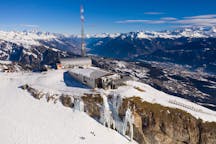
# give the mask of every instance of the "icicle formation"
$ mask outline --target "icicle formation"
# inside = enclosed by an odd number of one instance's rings
[[[122,102],[121,96],[120,95],[116,95],[115,92],[112,97],[112,102],[114,110],[115,109],[118,115],[118,111],[120,106]]]
[[[114,129],[115,129],[120,133],[122,133],[123,125],[123,124],[118,114],[119,114],[119,107],[120,107],[122,103],[122,99],[120,95],[113,93],[112,92],[110,96],[112,97],[111,102],[112,103],[111,108],[110,108],[112,112],[113,120],[115,122],[112,122],[116,125],[114,125]]]
[[[105,95],[102,95],[103,101],[103,107],[101,108],[101,112],[100,116],[101,114],[100,122],[105,126],[107,125],[108,128],[112,127],[111,126],[112,124],[114,129],[115,129],[115,125],[114,121],[112,117],[112,113],[109,106],[107,98]]]
[[[123,126],[123,135],[125,135],[127,130],[129,129],[130,135],[130,139],[132,142],[133,138],[133,129],[134,117],[129,107],[128,108],[125,115]],[[129,128],[128,126],[129,124]]]
[[[74,110],[83,111],[84,111],[84,104],[82,100],[80,99],[75,99],[74,102]]]

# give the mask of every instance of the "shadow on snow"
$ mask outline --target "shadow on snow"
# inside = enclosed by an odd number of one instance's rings
[[[88,87],[77,80],[76,80],[70,76],[68,72],[64,72],[63,77],[64,83],[67,84],[65,85],[69,87],[73,87],[84,88],[89,89],[89,87]]]

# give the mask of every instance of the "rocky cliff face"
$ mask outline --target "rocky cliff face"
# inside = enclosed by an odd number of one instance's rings
[[[122,104],[119,110],[119,115],[123,118],[128,105],[129,106],[134,107],[134,118],[135,116],[134,129],[135,133],[134,138],[136,140],[141,144],[153,144],[151,143],[158,144],[197,144],[214,144],[216,141],[216,123],[205,123],[195,118],[189,114],[181,110],[161,106],[161,105],[144,102],[138,97],[134,97],[132,98],[124,99]]]
[[[192,115],[181,110],[162,106],[158,104],[154,104],[142,101],[140,97],[122,98],[114,95],[110,95],[105,98],[101,94],[97,93],[93,93],[85,94],[82,97],[78,98],[71,95],[54,94],[52,95],[37,90],[26,85],[20,87],[32,94],[31,95],[37,99],[42,99],[40,98],[46,97],[48,103],[52,101],[55,103],[59,101],[66,107],[72,108],[77,110],[76,105],[82,101],[84,105],[84,111],[90,116],[103,124],[115,130],[124,135],[130,136],[140,144],[216,144],[216,122],[203,122],[202,120],[194,118]],[[132,113],[133,117],[133,123],[132,132],[128,127],[129,123],[126,123],[126,127],[124,127],[126,116],[129,108]],[[110,108],[104,108],[104,105],[108,106]],[[108,115],[105,113],[100,113],[108,111]]]
[[[139,97],[134,97],[128,98],[122,100],[121,104],[119,105],[118,114],[123,123],[126,111],[130,106],[133,110],[134,120],[133,134],[134,133],[133,137],[138,143],[143,144],[212,144],[216,143],[216,123],[204,122],[202,120],[194,118],[192,115],[181,110],[162,106],[158,104],[152,104],[147,102],[143,102]],[[83,97],[85,105],[85,111],[91,116],[98,119],[100,117],[100,113],[99,108],[102,107],[103,100],[99,95],[95,96],[91,96],[87,97],[87,96]],[[109,96],[109,105],[116,105],[112,101],[113,97]]]

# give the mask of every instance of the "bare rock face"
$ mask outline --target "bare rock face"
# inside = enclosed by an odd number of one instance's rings
[[[201,134],[201,143],[204,144],[215,144],[216,142],[216,126],[215,126],[216,124],[212,122],[213,123],[203,123],[202,127],[201,128],[202,133]]]
[[[124,99],[122,104],[119,110],[119,115],[123,118],[128,105],[132,107],[135,107],[134,112],[134,139],[141,144],[180,144],[199,144],[203,143],[207,144],[212,144],[216,143],[216,123],[204,123],[200,120],[198,120],[189,114],[181,110],[160,106],[162,105],[143,102],[139,97],[134,97],[132,98]]]
[[[61,103],[65,106],[68,107],[73,107],[74,103],[73,105],[72,98],[70,96],[66,95],[62,95],[60,98]]]
[[[108,102],[112,109],[112,120],[120,120],[117,122],[123,123],[128,108],[131,109],[133,117],[133,139],[137,141],[140,144],[216,144],[216,122],[203,122],[202,120],[194,118],[192,115],[184,111],[177,109],[162,106],[158,104],[154,104],[146,102],[143,102],[141,98],[137,97],[126,98],[119,101],[113,101],[114,96],[110,96]],[[55,95],[45,94],[33,88],[28,85],[24,85],[19,88],[29,91],[34,98],[39,99],[46,95],[47,102],[51,101],[55,101],[59,100],[65,106],[71,108],[75,108],[75,100],[83,101],[84,105],[84,111],[90,116],[95,119],[99,121],[101,117],[101,110],[103,107],[104,101],[103,97],[99,94],[85,94],[80,98],[73,97],[72,95]],[[130,133],[127,130],[125,134],[129,136]],[[121,130],[117,129],[116,130],[121,133]],[[118,119],[115,119],[117,115]]]
[[[144,133],[143,135],[142,123],[143,125],[142,121],[142,117],[136,112],[132,113],[134,114],[134,139],[139,142],[144,142],[145,140],[146,139]]]
[[[20,88],[24,90],[26,90],[35,98],[39,100],[45,95],[41,92],[33,88],[26,84],[20,87]]]
[[[98,120],[100,119],[100,110],[103,103],[103,100],[101,96],[96,94],[97,95],[91,94],[84,94],[86,95],[82,97],[83,103],[84,101],[85,106],[84,108],[86,113],[95,119]]]

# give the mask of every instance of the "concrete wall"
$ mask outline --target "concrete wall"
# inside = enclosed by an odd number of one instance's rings
[[[91,78],[86,77],[82,75],[74,73],[69,71],[69,74],[74,78],[82,83],[87,85],[88,86],[92,88],[95,88],[96,84],[95,83],[96,80]]]
[[[102,88],[107,89],[113,88],[113,86],[115,86],[113,82],[116,80],[120,80],[121,79],[120,75],[116,74],[107,75],[97,79],[87,77],[81,74],[74,73],[70,71],[69,70],[69,74],[74,78],[84,84],[92,88],[94,88],[98,87],[98,82],[101,81],[102,83]]]
[[[89,58],[72,58],[70,59],[63,59],[62,58],[61,63],[64,69],[65,68],[71,68],[79,66],[86,67],[88,67],[92,65],[92,60]]]
[[[101,77],[102,83],[102,87],[105,89],[109,89],[116,88],[115,82],[116,80],[120,80],[121,78],[121,76],[117,74],[112,74],[110,75],[106,75],[108,76]]]

